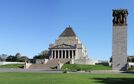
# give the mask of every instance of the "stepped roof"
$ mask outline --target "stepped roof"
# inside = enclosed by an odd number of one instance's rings
[[[66,28],[60,36],[61,37],[76,37],[76,35],[72,28],[72,26],[71,28],[70,26]]]

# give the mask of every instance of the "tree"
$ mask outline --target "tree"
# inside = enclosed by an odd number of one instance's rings
[[[21,54],[20,53],[16,53],[15,57],[17,62],[18,61],[19,61],[21,57]]]
[[[20,62],[24,62],[28,60],[29,58],[26,56],[21,56],[18,61]]]
[[[21,56],[21,54],[20,53],[16,53],[16,55],[15,56],[11,55],[7,57],[6,61],[15,62],[24,62],[29,59],[27,56]]]
[[[128,62],[134,62],[134,56],[128,56]]]
[[[32,58],[34,59],[48,59],[49,57],[49,51],[47,50],[45,50],[43,51],[37,55]]]
[[[6,60],[7,61],[11,62],[15,62],[16,60],[15,56],[9,55]]]
[[[112,55],[110,58],[110,62],[112,62]]]
[[[0,55],[0,61],[5,61],[7,57],[7,54],[4,54]]]

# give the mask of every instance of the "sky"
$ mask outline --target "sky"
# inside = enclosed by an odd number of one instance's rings
[[[89,58],[96,60],[109,60],[109,59],[112,55],[112,18],[113,20],[112,13],[112,9],[118,9],[122,8],[124,9],[128,9],[129,13],[128,18],[128,55],[134,55],[134,36],[134,27],[133,29],[134,23],[133,25],[134,19],[134,4],[133,6],[134,1],[132,0],[0,0],[0,54],[4,54],[13,55],[19,52],[23,55],[27,56],[31,58],[39,53],[44,50],[49,48],[49,44],[55,42],[55,41],[58,37],[65,29],[69,25],[71,26],[78,37],[81,41],[86,47],[88,51],[88,54]]]

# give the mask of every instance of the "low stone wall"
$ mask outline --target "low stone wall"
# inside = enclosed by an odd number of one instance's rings
[[[59,63],[57,67],[58,70],[60,70],[64,64],[65,63]]]
[[[0,62],[0,65],[12,64],[24,64],[26,62]]]
[[[36,60],[36,64],[46,64],[48,61],[48,59],[36,59],[35,62]]]
[[[81,58],[81,59],[76,59],[74,60],[74,63],[71,64],[89,64],[89,65],[95,65],[96,63],[100,63],[98,60],[92,60],[93,59]],[[102,62],[101,63],[102,63]]]
[[[24,69],[28,69],[32,64],[33,63],[25,63],[24,68]]]

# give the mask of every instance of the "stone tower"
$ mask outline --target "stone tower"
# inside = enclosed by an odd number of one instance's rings
[[[127,9],[116,9],[114,10],[113,11],[113,31],[112,46],[112,69],[115,70],[126,70],[127,68],[127,19],[128,13]]]

